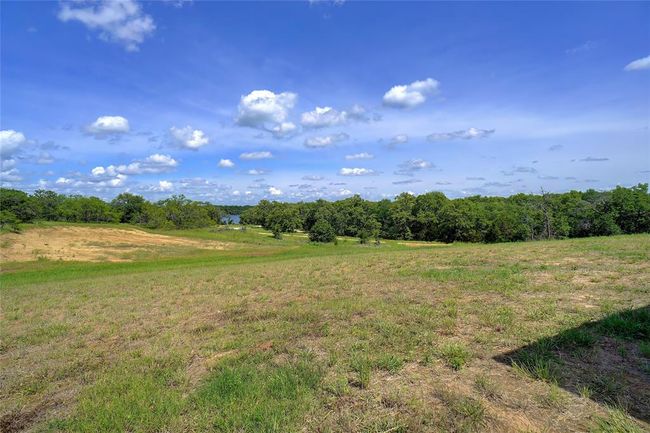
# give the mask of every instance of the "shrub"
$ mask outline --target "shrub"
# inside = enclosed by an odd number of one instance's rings
[[[6,229],[12,232],[16,233],[20,232],[19,221],[17,217],[13,213],[6,211],[2,210],[0,213],[0,229]]]

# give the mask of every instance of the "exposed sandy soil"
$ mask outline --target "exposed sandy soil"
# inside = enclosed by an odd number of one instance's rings
[[[206,240],[197,240],[150,233],[135,229],[100,228],[94,227],[74,227],[41,228],[33,228],[19,234],[9,233],[0,235],[0,261],[28,261],[44,258],[52,260],[101,261],[130,261],[129,254],[165,247],[184,247],[200,249],[219,250],[228,248],[228,243]]]

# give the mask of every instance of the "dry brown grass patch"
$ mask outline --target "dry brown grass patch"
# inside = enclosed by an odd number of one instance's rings
[[[151,233],[135,229],[128,229],[70,226],[72,227],[38,228],[32,228],[21,233],[7,233],[0,236],[3,246],[0,250],[0,261],[30,261],[42,258],[51,260],[78,261],[129,261],[128,255],[157,248],[180,247],[211,250],[221,250],[229,248],[229,243],[206,240],[197,240]]]

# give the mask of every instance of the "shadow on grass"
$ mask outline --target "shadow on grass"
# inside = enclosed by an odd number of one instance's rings
[[[551,337],[542,338],[534,343],[495,357],[497,361],[504,363],[533,378],[556,384],[569,391],[581,396],[609,406],[619,407],[637,419],[650,423],[650,305],[636,309],[624,311],[607,316],[600,320],[586,323],[578,327],[569,329]]]

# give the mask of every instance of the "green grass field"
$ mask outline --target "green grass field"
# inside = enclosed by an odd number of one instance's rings
[[[642,432],[650,430],[650,234],[494,245],[420,245],[391,241],[376,245],[360,245],[352,239],[341,239],[337,245],[312,245],[303,234],[286,235],[280,242],[259,229],[223,231],[207,229],[167,234],[232,243],[232,248],[221,251],[186,251],[173,258],[157,250],[131,257],[134,261],[113,263],[40,261],[2,263],[1,285],[0,402],[0,431],[151,432],[572,432]]]

